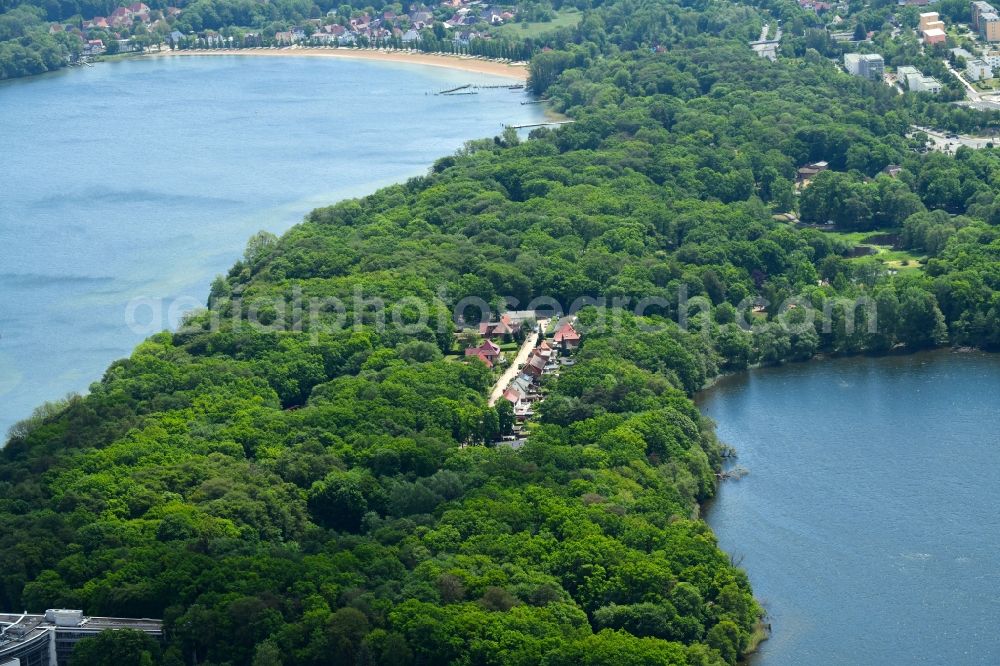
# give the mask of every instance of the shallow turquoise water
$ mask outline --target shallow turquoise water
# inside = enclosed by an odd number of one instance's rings
[[[706,515],[724,549],[741,561],[769,614],[774,634],[752,661],[755,666],[818,664],[1000,664],[1000,518],[996,496],[1000,475],[1000,355],[936,352],[899,357],[834,360],[760,370],[730,378],[700,396],[701,410],[718,421],[719,436],[739,450],[739,464],[751,471],[744,479],[725,483]]]
[[[42,402],[85,389],[115,359],[126,355],[144,336],[125,325],[126,303],[135,298],[163,299],[160,320],[169,324],[169,304],[186,307],[205,302],[211,278],[232,266],[250,235],[262,228],[281,233],[313,208],[425,172],[434,160],[455,151],[465,140],[498,134],[503,123],[537,123],[542,114],[538,106],[521,106],[525,93],[500,90],[447,98],[427,94],[466,83],[503,83],[506,79],[424,66],[326,58],[249,58],[212,56],[115,62],[0,85],[0,434]]]

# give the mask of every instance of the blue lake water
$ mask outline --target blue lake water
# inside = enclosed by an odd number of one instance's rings
[[[508,79],[433,67],[335,58],[251,58],[210,56],[122,61],[0,84],[0,438],[9,426],[44,401],[86,389],[114,359],[124,356],[145,336],[125,324],[126,305],[136,298],[162,302],[161,319],[166,328],[171,303],[181,309],[205,302],[212,277],[227,270],[241,254],[247,238],[260,229],[282,232],[315,208],[426,172],[433,160],[456,151],[466,140],[499,134],[503,124],[539,122],[543,113],[538,106],[520,104],[525,93],[486,89],[480,95],[444,97],[427,94],[466,83],[497,84]]]
[[[717,421],[719,437],[739,450],[738,464],[750,470],[748,477],[726,483],[705,515],[723,547],[746,568],[756,593],[769,613],[773,634],[752,662],[756,666],[820,664],[1000,664],[1000,517],[996,495],[1000,478],[1000,354],[936,352],[899,357],[834,360],[759,370],[726,379],[698,397],[702,410]]]

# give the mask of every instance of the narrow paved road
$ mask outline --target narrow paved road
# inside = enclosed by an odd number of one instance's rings
[[[520,369],[527,360],[538,339],[538,325],[526,338],[513,361],[508,368],[494,385],[489,398],[488,406],[493,406],[502,396],[508,385],[517,375]],[[538,324],[544,329],[548,322],[545,320],[539,320]]]
[[[963,84],[966,89],[968,101],[977,102],[982,100],[982,95],[958,72],[953,68],[949,62],[946,59],[942,61],[948,71]]]
[[[913,127],[916,131],[921,131],[928,135],[932,149],[946,152],[953,153],[961,146],[977,149],[985,148],[991,144],[996,144],[1000,143],[1000,138],[991,136],[979,137],[963,134],[951,139],[948,138],[946,133],[929,128],[915,125]]]

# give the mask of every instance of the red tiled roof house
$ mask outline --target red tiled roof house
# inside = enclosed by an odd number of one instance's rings
[[[488,339],[493,339],[499,337],[506,339],[512,338],[519,332],[521,327],[520,323],[515,322],[506,314],[501,316],[499,320],[495,322],[481,322],[478,333]]]
[[[563,350],[570,349],[574,349],[579,346],[581,338],[580,334],[576,331],[570,323],[566,323],[556,332],[553,338],[554,342],[560,345]]]
[[[465,357],[477,357],[484,361],[488,367],[492,368],[501,354],[499,346],[488,340],[484,340],[482,344],[477,347],[472,347],[465,349]]]

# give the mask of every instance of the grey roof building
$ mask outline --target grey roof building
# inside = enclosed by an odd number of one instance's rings
[[[884,66],[884,61],[882,56],[878,54],[866,54],[850,53],[844,55],[844,63],[846,71],[853,75],[875,81],[881,81],[883,76]]]
[[[157,619],[147,619],[95,617],[84,616],[81,610],[49,609],[42,615],[19,613],[0,613],[0,664],[14,663],[20,666],[65,666],[76,643],[84,638],[95,636],[102,631],[128,628],[141,631],[158,639],[162,637],[162,621]]]

